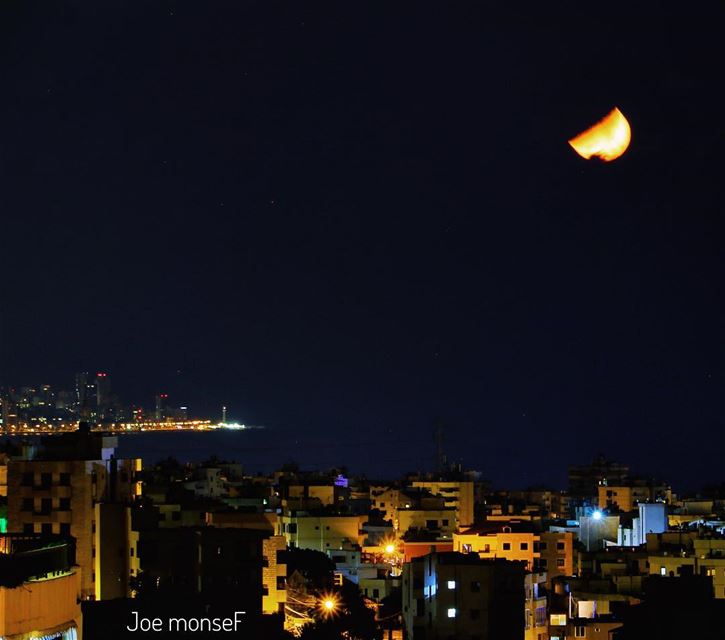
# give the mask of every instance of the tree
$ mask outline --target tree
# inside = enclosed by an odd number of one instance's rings
[[[310,549],[291,548],[286,553],[286,561],[288,574],[298,571],[306,580],[311,588],[322,590],[328,588],[333,584],[333,575],[335,568],[335,564],[325,553]]]

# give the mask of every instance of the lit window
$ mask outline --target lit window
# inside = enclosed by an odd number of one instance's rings
[[[666,576],[667,574],[666,567],[662,566],[660,568],[660,575],[662,576]]]
[[[448,618],[452,618],[456,617],[456,608],[448,608],[447,612],[447,616]]]
[[[453,580],[448,580],[447,582],[447,586],[449,590],[452,590],[456,588],[456,582]]]

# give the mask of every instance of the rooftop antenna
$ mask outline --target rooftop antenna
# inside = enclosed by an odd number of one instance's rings
[[[228,407],[224,406],[222,408],[222,423],[225,424],[226,424],[227,420],[227,408]]]

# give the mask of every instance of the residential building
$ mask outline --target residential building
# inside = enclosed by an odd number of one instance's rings
[[[405,629],[410,640],[440,640],[452,638],[459,640],[522,640],[525,632],[525,617],[522,613],[525,606],[525,568],[523,563],[500,560],[482,560],[476,554],[446,553],[433,553],[416,558],[403,566],[402,599]]]
[[[471,526],[474,521],[474,482],[470,480],[457,480],[437,479],[433,480],[412,480],[411,487],[425,489],[433,495],[443,497],[445,501],[445,507],[455,509],[456,527],[463,528]]]
[[[8,462],[8,532],[29,534],[36,533],[72,536],[76,539],[76,560],[81,569],[81,590],[83,599],[95,599],[102,590],[97,581],[96,566],[97,542],[107,534],[114,535],[116,523],[109,529],[102,529],[107,520],[97,521],[96,505],[101,502],[127,504],[141,491],[134,474],[141,468],[141,460],[118,460],[113,456],[118,439],[90,432],[86,426],[77,431],[44,439],[41,451],[37,458],[26,460],[14,459]],[[123,554],[129,554],[127,543],[123,543]]]
[[[480,558],[502,558],[507,560],[524,562],[528,571],[534,571],[535,563],[541,556],[538,546],[541,537],[534,530],[530,522],[515,520],[508,521],[486,522],[474,526],[453,535],[453,549],[457,552],[478,554]]]
[[[713,587],[714,597],[720,600],[725,599],[725,538],[698,538],[693,540],[691,548],[677,551],[671,547],[660,547],[659,551],[649,554],[648,558],[649,570],[650,575],[656,575],[673,578],[697,575],[711,578]]]
[[[59,536],[8,535],[0,537],[3,570],[0,574],[0,637],[6,640],[24,640],[28,638],[52,638],[60,640],[80,640],[82,632],[81,591],[81,569],[75,565],[73,541]]]
[[[287,570],[285,554],[287,548],[285,536],[271,536],[263,540],[263,553],[265,561],[262,569],[263,597],[262,606],[264,614],[284,613],[286,598],[286,586]]]
[[[410,535],[420,531],[434,532],[439,539],[450,539],[456,530],[456,517],[454,508],[425,509],[403,508],[397,510],[395,522],[398,535],[403,536]]]
[[[629,476],[629,469],[627,465],[608,460],[603,455],[599,455],[589,464],[578,466],[570,466],[568,474],[569,478],[569,494],[579,504],[586,502],[592,504],[599,498],[599,485],[626,486]]]
[[[324,552],[330,549],[338,549],[351,548],[356,545],[361,546],[363,535],[361,530],[362,521],[367,520],[365,516],[331,514],[302,511],[290,511],[279,516],[278,521],[277,535],[284,536],[289,547],[313,549]]]
[[[535,564],[542,571],[546,571],[549,585],[550,587],[551,580],[561,575],[570,576],[574,574],[574,534],[570,532],[549,532],[540,532],[538,543],[535,543],[535,548],[538,548],[540,555]]]
[[[524,579],[525,599],[524,605],[525,625],[525,629],[524,640],[548,640],[547,629],[548,624],[547,615],[547,599],[546,592],[547,576],[546,572],[538,572],[527,572]]]

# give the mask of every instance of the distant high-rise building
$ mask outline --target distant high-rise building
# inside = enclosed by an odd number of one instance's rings
[[[95,417],[97,406],[97,390],[95,380],[90,379],[88,372],[81,372],[76,374],[76,393],[78,405],[77,412],[81,419],[89,419]]]
[[[110,379],[106,373],[100,372],[96,374],[95,382],[96,396],[96,406],[100,409],[109,405],[111,400],[110,393]]]
[[[76,396],[77,400],[78,410],[79,414],[86,405],[86,395],[88,379],[88,372],[80,372],[75,375]]]
[[[168,394],[164,393],[156,394],[155,419],[158,420],[163,420],[166,416],[166,406],[168,398]]]

